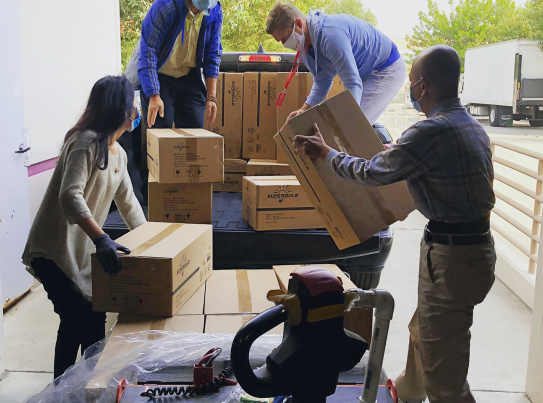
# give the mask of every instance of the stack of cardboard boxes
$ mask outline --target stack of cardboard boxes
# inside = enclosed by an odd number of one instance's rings
[[[222,136],[202,129],[148,129],[147,134],[147,146],[149,175],[149,221],[156,222],[204,224],[211,224],[213,183],[222,182],[224,177],[224,140]]]

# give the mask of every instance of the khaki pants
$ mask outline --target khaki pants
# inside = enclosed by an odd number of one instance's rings
[[[409,325],[410,339],[406,370],[395,380],[399,397],[403,402],[419,402],[428,397],[431,403],[472,403],[476,401],[470,391],[467,379],[470,350],[470,328],[473,322],[473,308],[483,301],[493,285],[496,255],[493,243],[481,245],[453,246],[428,243],[422,240],[419,268],[418,307]]]

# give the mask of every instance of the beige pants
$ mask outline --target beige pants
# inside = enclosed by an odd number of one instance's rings
[[[483,301],[494,283],[494,271],[496,259],[494,243],[481,245],[453,246],[428,243],[422,241],[419,268],[418,307],[409,325],[410,339],[406,370],[395,380],[399,397],[403,402],[421,402],[428,396],[430,403],[472,403],[476,401],[471,393],[467,379],[470,350],[470,328],[473,322],[473,308]]]

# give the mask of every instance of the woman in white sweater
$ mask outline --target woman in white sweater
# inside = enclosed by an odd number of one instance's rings
[[[130,254],[128,249],[114,242],[101,230],[113,200],[130,230],[146,222],[143,211],[134,194],[127,170],[127,155],[116,141],[125,131],[134,129],[140,122],[139,100],[128,80],[123,76],[108,76],[98,81],[92,89],[86,109],[78,122],[67,134],[54,173],[32,227],[23,256],[23,262],[29,266],[29,270],[43,285],[60,319],[55,350],[54,374],[55,378],[63,374],[76,360],[79,347],[83,353],[86,348],[104,338],[106,313],[92,311],[91,263],[90,254],[96,251],[97,257],[106,273],[116,274],[121,268],[117,250]]]

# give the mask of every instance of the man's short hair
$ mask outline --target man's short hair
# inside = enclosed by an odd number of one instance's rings
[[[279,0],[274,4],[268,16],[266,30],[267,34],[272,35],[275,31],[280,30],[284,30],[293,27],[295,20],[304,16],[303,14],[297,7],[290,3],[283,2]]]
[[[457,94],[459,81],[461,72],[461,65],[459,55],[453,48],[445,46],[438,46],[434,48],[423,58],[421,66],[421,75],[427,84],[439,89],[442,92],[452,95]]]

